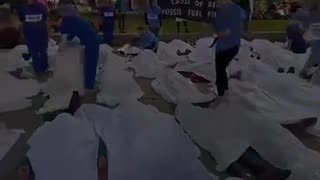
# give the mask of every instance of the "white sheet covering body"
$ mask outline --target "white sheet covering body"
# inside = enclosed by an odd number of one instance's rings
[[[271,121],[267,118],[264,113],[259,111],[256,107],[249,104],[247,97],[252,93],[240,95],[231,92],[226,100],[215,109],[204,109],[187,104],[180,104],[176,111],[176,118],[180,121],[182,126],[193,139],[201,146],[210,152],[214,156],[218,163],[217,170],[224,170],[240,157],[251,145],[264,159],[281,168],[289,168],[293,173],[288,180],[297,180],[305,178],[310,179],[319,179],[320,166],[320,158],[319,154],[307,148],[287,130],[278,124]]]
[[[73,45],[71,46],[67,46],[62,49],[58,54],[55,68],[53,78],[48,81],[43,90],[46,94],[50,96],[50,99],[47,100],[44,105],[39,111],[38,113],[42,114],[48,112],[52,112],[57,110],[66,109],[69,105],[73,92],[76,91],[83,95],[84,91],[84,76],[83,71],[84,51],[82,46]]]
[[[208,92],[207,94],[200,92],[200,91],[197,87],[191,80],[184,77],[179,73],[173,70],[165,70],[163,71],[162,71],[158,78],[151,83],[152,88],[159,94],[162,98],[171,103],[175,103],[176,104],[180,102],[201,103],[209,102],[213,100],[216,96],[211,92]]]
[[[93,122],[98,133],[107,145],[108,152],[109,168],[109,180],[126,180],[130,179],[149,180],[151,179],[156,180],[175,180],[179,179],[192,180],[209,180],[210,176],[208,172],[197,158],[198,156],[191,141],[187,137],[176,123],[173,117],[159,112],[153,108],[134,101],[122,104],[114,111],[93,105],[87,105],[82,107],[76,114],[77,117],[86,119]]]
[[[0,72],[0,82],[2,85],[0,89],[0,112],[2,112],[18,110],[26,108],[32,105],[32,103],[31,99],[27,99],[38,94],[40,92],[40,88],[39,83],[33,80],[21,80],[16,78],[9,74]]]
[[[213,46],[212,48],[210,47],[214,40],[214,38],[210,37],[205,37],[207,38],[203,38],[199,39],[196,43],[196,47],[193,50],[191,54],[188,55],[188,59],[193,62],[196,62],[213,63],[215,58],[215,49]]]
[[[176,48],[169,44],[164,42],[159,42],[159,45],[157,53],[158,57],[159,57],[160,63],[166,66],[173,66],[180,62],[185,62],[187,59],[185,57],[179,56],[177,54]]]
[[[76,118],[68,114],[61,114],[52,122],[48,122],[35,131],[29,141],[30,149],[27,154],[37,178],[41,180],[69,180],[73,179],[80,180],[98,180],[97,171],[98,139],[92,127],[88,121]]]
[[[97,101],[100,103],[106,104],[110,106],[116,105],[124,101],[132,100],[136,100],[143,96],[143,92],[133,78],[133,73],[127,70],[127,64],[125,64],[125,59],[122,58],[114,54],[109,53],[103,68],[102,71],[102,75],[100,87],[101,91],[97,96]]]
[[[193,51],[194,47],[193,47],[189,44],[183,41],[178,39],[176,39],[172,40],[169,44],[174,48],[173,51],[174,49],[177,53],[178,50],[182,52],[185,52],[187,50]]]

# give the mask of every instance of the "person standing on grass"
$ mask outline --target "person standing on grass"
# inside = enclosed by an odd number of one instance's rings
[[[116,3],[116,8],[118,13],[119,21],[119,27],[120,33],[125,33],[125,22],[126,16],[128,9],[128,1],[126,0],[117,0]]]
[[[161,9],[154,0],[150,0],[150,4],[146,11],[145,16],[146,23],[149,27],[150,31],[154,33],[155,36],[158,36],[159,33],[162,25],[161,10]]]
[[[35,73],[39,76],[43,75],[47,72],[48,68],[48,56],[47,52],[48,46],[48,39],[49,41],[47,26],[47,19],[48,13],[46,7],[42,4],[33,0],[28,0],[26,6],[22,8],[19,12],[20,19],[23,23],[23,27],[24,35],[28,50],[31,55],[33,68]]]
[[[217,0],[219,7],[217,11],[216,17],[214,20],[214,24],[216,31],[217,35],[216,54],[216,83],[218,92],[218,96],[220,97],[224,96],[225,91],[228,90],[228,78],[226,70],[229,64],[238,53],[240,46],[241,32],[242,32],[241,28],[241,24],[244,18],[243,12],[239,6],[235,4],[230,0]]]
[[[183,24],[185,29],[185,33],[189,33],[188,25],[188,21],[185,19],[180,18],[176,18],[177,32],[178,33],[180,33],[180,25],[182,21]]]
[[[115,9],[112,4],[111,0],[107,0],[107,2],[106,4],[102,4],[102,6],[98,8],[100,15],[102,18],[102,26],[104,37],[104,43],[109,44],[107,45],[112,46],[113,44],[113,43],[115,24],[116,13]]]

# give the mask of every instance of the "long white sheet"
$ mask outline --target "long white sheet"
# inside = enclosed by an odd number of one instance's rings
[[[158,57],[159,57],[160,63],[166,66],[173,66],[180,62],[185,62],[187,59],[184,57],[178,56],[177,53],[176,49],[171,45],[167,43],[163,42],[160,42],[159,45],[157,53]]]
[[[137,102],[128,102],[128,104],[122,104],[114,111],[93,105],[87,105],[82,107],[76,114],[77,117],[86,119],[94,123],[98,133],[107,145],[109,165],[109,179],[114,180],[126,180],[131,179],[148,180],[152,179],[157,180],[175,180],[179,179],[192,180],[196,179],[203,180],[210,180],[210,175],[197,158],[198,154],[194,149],[194,145],[181,130],[172,116],[166,115],[157,111],[152,107],[143,105]]]
[[[105,63],[103,69],[100,88],[100,92],[97,96],[97,101],[100,103],[106,104],[110,106],[116,105],[124,101],[132,100],[136,100],[143,96],[143,92],[133,78],[133,73],[126,70],[127,66],[124,59],[116,55],[109,53]]]
[[[48,112],[52,112],[58,110],[65,109],[69,106],[73,91],[77,91],[81,94],[85,93],[84,92],[84,87],[83,62],[84,54],[83,47],[75,45],[73,46],[66,46],[63,50],[59,51],[57,57],[56,66],[55,66],[53,78],[48,81],[43,90],[46,94],[50,96],[50,99],[47,100],[44,105],[41,109],[37,112],[41,114]]]
[[[98,138],[89,122],[81,119],[75,118],[68,114],[61,114],[52,122],[46,123],[37,130],[29,140],[30,149],[27,155],[30,160],[32,167],[35,172],[37,179],[44,180],[69,180],[73,179],[80,180],[97,180],[97,167],[98,145]]]
[[[184,52],[187,50],[193,51],[194,47],[193,47],[189,44],[183,41],[178,39],[173,39],[175,40],[172,40],[169,44],[173,47],[176,52],[179,50],[179,51]]]
[[[4,73],[0,72],[0,81],[1,85],[0,92],[0,112],[2,112],[18,110],[26,108],[32,105],[32,102],[29,98],[36,95],[40,92],[40,88],[39,83],[33,80],[21,80],[17,79],[9,74]]]
[[[214,42],[214,38],[208,37],[204,38],[199,39],[196,43],[196,47],[193,50],[191,54],[188,55],[188,59],[193,62],[199,62],[210,63],[214,62],[215,56],[215,48],[208,47]]]
[[[159,94],[160,94],[162,98],[169,102],[177,104],[180,102],[201,103],[209,102],[213,100],[216,96],[211,92],[208,92],[207,94],[200,92],[200,91],[195,84],[191,82],[191,80],[185,78],[180,74],[177,72],[173,70],[165,70],[167,71],[162,71],[158,78],[151,83],[152,88]]]
[[[245,101],[245,96],[241,97],[232,96],[232,92],[228,99],[213,110],[196,107],[189,104],[180,104],[177,109],[176,114],[177,119],[180,121],[182,126],[193,139],[201,146],[210,152],[214,156],[218,163],[217,170],[225,170],[230,164],[238,159],[246,150],[250,146],[254,148],[262,157],[280,168],[287,168],[292,170],[292,174],[288,180],[297,180],[305,178],[310,179],[319,179],[320,165],[320,158],[319,154],[307,148],[287,130],[283,128],[278,124],[271,122],[261,112],[254,110],[255,106],[249,107]]]

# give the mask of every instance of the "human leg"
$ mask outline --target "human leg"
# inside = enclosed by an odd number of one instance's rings
[[[177,28],[177,33],[180,33],[180,22],[176,22]]]
[[[90,90],[94,89],[96,74],[97,66],[99,55],[99,44],[95,43],[91,44],[90,44],[85,47],[85,52],[84,71],[84,78],[85,88]]]
[[[185,33],[189,33],[188,25],[188,21],[183,21],[183,22],[185,29]]]
[[[28,46],[29,53],[31,54],[32,59],[32,63],[34,71],[37,74],[42,74],[46,72],[48,68],[48,61],[47,48],[38,47],[34,46]]]

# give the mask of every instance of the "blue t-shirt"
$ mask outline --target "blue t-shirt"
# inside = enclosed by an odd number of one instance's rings
[[[146,12],[147,14],[147,20],[150,27],[155,28],[160,28],[161,26],[161,21],[160,23],[161,19],[160,20],[161,12],[161,8],[157,5],[153,7],[149,7]]]
[[[27,43],[37,44],[42,45],[47,45],[48,41],[48,36],[47,25],[46,20],[47,22],[47,15],[48,15],[46,7],[40,3],[34,3],[26,6],[19,11],[20,20],[23,22],[24,26],[24,33]]]
[[[156,49],[158,46],[159,41],[158,39],[152,32],[148,31],[149,32],[146,32],[140,37],[138,41],[134,43],[134,47],[135,46],[142,49]]]
[[[94,28],[86,21],[81,18],[82,17],[72,16],[74,17],[70,16],[68,17],[64,17],[61,25],[60,30],[61,34],[66,34],[68,38],[68,40],[72,40],[74,37],[78,37],[83,45],[90,45],[94,44],[99,43],[98,37],[96,32]]]
[[[114,31],[115,23],[115,18],[116,14],[115,9],[111,6],[106,6],[99,8],[99,10],[100,14],[103,19],[103,31],[106,32],[112,32]]]
[[[222,7],[221,7],[217,10],[216,17],[214,20],[214,24],[216,29],[216,31],[220,32],[229,31],[229,35],[225,37],[219,37],[218,41],[217,42],[216,51],[222,51],[235,47],[240,46],[241,36],[241,24],[245,17],[243,10],[237,5],[233,3],[230,4]]]

